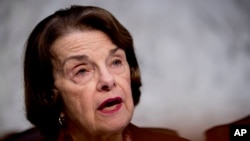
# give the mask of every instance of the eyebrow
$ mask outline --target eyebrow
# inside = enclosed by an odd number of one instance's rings
[[[62,64],[62,66],[63,68],[67,61],[68,62],[70,60],[80,60],[78,61],[83,60],[87,60],[90,58],[86,55],[74,55],[76,56],[71,56],[65,59]],[[116,47],[116,48],[110,50],[109,52],[109,56],[111,56],[117,51],[121,49],[121,48]]]

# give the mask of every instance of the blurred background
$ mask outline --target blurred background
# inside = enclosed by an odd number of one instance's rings
[[[67,7],[73,4],[89,5],[100,6],[110,11],[132,34],[141,70],[143,83],[141,100],[135,111],[134,117],[132,122],[139,126],[162,127],[172,129],[176,131],[182,136],[195,141],[204,141],[204,131],[216,125],[231,122],[250,114],[250,10],[250,1],[246,0],[141,0],[134,1],[130,0],[125,1],[119,0],[63,0],[59,1],[43,0],[0,0],[0,37],[0,136],[10,132],[21,131],[31,127],[30,123],[25,119],[25,110],[23,98],[23,90],[22,63],[23,59],[24,45],[29,34],[37,23],[58,9]]]

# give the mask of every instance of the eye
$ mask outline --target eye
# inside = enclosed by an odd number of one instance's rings
[[[73,70],[72,74],[73,74],[71,78],[70,78],[73,82],[77,84],[81,84],[81,85],[86,83],[87,82],[92,78],[94,70],[89,66],[88,66],[83,65],[79,66]]]
[[[83,68],[79,69],[76,73],[76,75],[83,75],[87,73],[87,70]]]
[[[111,62],[110,66],[110,70],[115,73],[118,74],[123,72],[125,68],[124,62],[125,61],[120,58],[114,58]]]
[[[86,83],[91,79],[94,74],[94,69],[95,69],[91,62],[84,61],[71,61],[73,60],[69,61],[64,65],[65,69],[65,78],[76,84],[82,85]]]
[[[117,66],[123,65],[122,64],[122,60],[118,59],[116,59],[112,61],[112,65]]]
[[[71,77],[82,77],[88,74],[91,70],[92,69],[88,66],[89,65],[81,64],[77,66],[72,69],[72,72],[73,76]]]

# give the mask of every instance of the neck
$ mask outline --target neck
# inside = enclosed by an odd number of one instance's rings
[[[123,136],[123,132],[121,131],[114,133],[103,134],[97,135],[88,134],[80,132],[71,132],[73,131],[69,132],[65,134],[63,132],[62,136],[59,137],[59,141],[124,141]]]
[[[106,135],[90,136],[85,136],[81,134],[77,135],[72,135],[71,138],[72,136],[72,141],[123,141],[123,138],[121,133],[119,134]]]

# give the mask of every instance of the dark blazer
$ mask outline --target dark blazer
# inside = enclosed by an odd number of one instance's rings
[[[178,136],[178,135],[175,131],[167,129],[159,128],[141,128],[136,126],[132,124],[129,124],[125,130],[129,132],[133,141],[189,141],[185,139]],[[46,139],[42,136],[37,128],[32,128],[23,132],[9,135],[4,138],[3,141],[51,141]]]
[[[132,136],[132,141],[187,141],[189,140],[180,137],[176,134],[170,130],[161,128],[141,128],[136,126],[132,124],[129,124],[127,128],[131,132]]]
[[[250,126],[250,115],[249,115],[245,117],[243,117],[243,118],[230,123],[225,124],[221,125],[218,125],[214,127],[210,128],[205,131],[205,135],[206,141],[230,141],[230,126],[239,125],[246,125]]]

